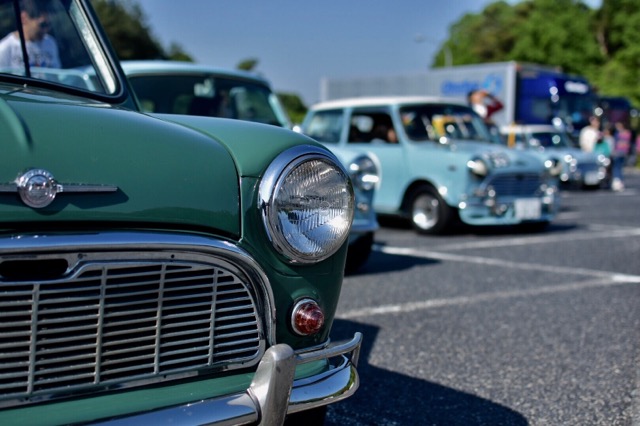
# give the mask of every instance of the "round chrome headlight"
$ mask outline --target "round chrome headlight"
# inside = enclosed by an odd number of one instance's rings
[[[366,155],[362,155],[352,161],[349,166],[349,174],[354,186],[364,191],[369,191],[375,188],[380,179],[379,176],[378,169],[372,158]]]
[[[268,167],[259,189],[260,207],[266,231],[276,250],[288,258],[291,263],[316,263],[329,257],[339,249],[348,237],[354,214],[354,194],[351,182],[345,170],[331,153],[314,146],[298,146],[282,152]]]

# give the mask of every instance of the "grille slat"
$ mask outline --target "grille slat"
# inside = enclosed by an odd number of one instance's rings
[[[177,379],[190,371],[196,374],[209,367],[235,368],[256,363],[265,346],[264,337],[254,284],[245,282],[234,265],[202,254],[161,254],[143,251],[128,252],[126,257],[110,248],[114,258],[105,253],[79,254],[75,257],[80,260],[69,275],[49,281],[15,282],[0,281],[0,408],[29,403],[30,398],[51,394],[79,394],[102,390],[111,385],[126,386],[129,381],[134,385],[159,380],[175,374]],[[75,258],[67,253],[65,258]]]
[[[10,370],[12,369],[28,367],[28,363],[24,362],[20,362],[16,363],[4,363],[6,370]],[[0,374],[0,382],[3,381],[8,378],[23,377],[26,375],[23,373],[15,372],[17,373],[6,373]]]
[[[533,173],[518,173],[516,174],[505,174],[492,176],[487,184],[495,190],[498,197],[505,196],[524,196],[522,197],[534,196],[539,190],[542,183],[542,178],[539,174]]]

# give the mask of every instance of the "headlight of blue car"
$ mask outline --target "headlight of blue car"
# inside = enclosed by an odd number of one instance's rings
[[[486,177],[489,171],[489,167],[486,161],[481,158],[475,158],[467,162],[467,166],[472,174],[481,178]]]
[[[354,194],[350,179],[338,161],[327,152],[314,147],[307,146],[292,148],[280,154],[269,167],[260,186],[260,207],[265,227],[271,241],[275,248],[292,263],[310,264],[324,260],[336,252],[347,239],[353,218],[354,210]]]
[[[349,166],[349,173],[354,186],[364,191],[369,191],[373,190],[380,180],[377,166],[371,158],[366,155],[362,155],[352,161]]]
[[[546,169],[550,176],[555,177],[559,176],[562,172],[563,168],[563,165],[561,161],[555,158],[552,158],[545,160],[544,165]]]

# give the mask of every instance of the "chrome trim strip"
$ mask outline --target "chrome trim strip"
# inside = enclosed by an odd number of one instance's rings
[[[107,426],[136,426],[140,424],[175,425],[226,425],[257,424],[268,426],[281,425],[285,415],[337,402],[350,396],[356,391],[359,385],[359,377],[356,369],[362,341],[362,333],[356,333],[351,340],[334,343],[324,349],[297,355],[287,345],[281,344],[269,348],[259,366],[251,386],[246,392],[197,402],[128,417],[110,419],[96,424]],[[323,373],[290,383],[296,365],[308,362],[338,357],[341,361],[333,368]],[[281,397],[263,394],[263,392],[284,392],[287,396],[289,389],[291,393],[288,403]]]
[[[26,205],[33,208],[44,208],[53,202],[58,194],[66,192],[69,193],[101,193],[116,192],[119,188],[114,185],[90,184],[63,184],[59,183],[50,172],[44,169],[36,168],[32,168],[27,170],[17,177],[15,181],[10,183],[0,183],[0,192],[7,193],[12,193],[17,192]]]

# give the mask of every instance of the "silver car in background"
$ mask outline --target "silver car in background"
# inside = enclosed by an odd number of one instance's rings
[[[551,158],[558,158],[562,164],[562,171],[559,177],[561,183],[567,186],[590,188],[597,188],[601,186],[607,177],[607,168],[610,160],[602,155],[585,152],[575,145],[569,134],[562,129],[551,125],[508,125],[499,129],[504,141],[508,146],[529,151],[538,155],[544,160]]]

